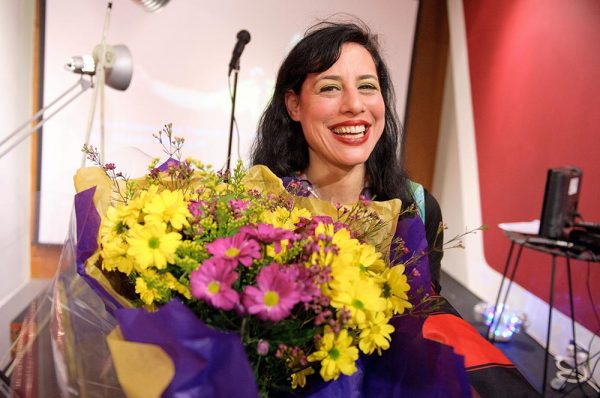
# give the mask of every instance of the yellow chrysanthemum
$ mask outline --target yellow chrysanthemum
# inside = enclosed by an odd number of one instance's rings
[[[394,314],[402,314],[407,308],[411,308],[412,304],[408,300],[408,296],[407,294],[410,288],[405,273],[404,275],[405,267],[401,264],[400,264],[393,267],[386,269],[383,274],[383,286],[382,284],[383,296],[387,299],[389,310],[390,308]]]
[[[381,295],[381,289],[377,284],[370,280],[366,279],[359,279],[350,284],[334,280],[331,284],[331,305],[338,309],[345,308],[350,311],[351,315],[350,324],[361,325],[374,313],[384,311],[387,307],[387,302]]]
[[[147,305],[152,305],[155,301],[159,301],[163,298],[160,292],[160,290],[156,285],[156,274],[153,270],[149,270],[136,279],[135,292],[139,295],[141,300]]]
[[[362,271],[370,271],[378,273],[382,272],[385,268],[385,263],[380,252],[376,251],[375,247],[371,245],[366,245],[364,244],[360,246],[359,263]]]
[[[159,269],[165,268],[168,262],[173,262],[175,257],[175,252],[181,241],[181,235],[176,232],[166,233],[166,223],[157,224],[135,225],[129,232],[127,240],[129,246],[127,254],[135,259],[136,270],[144,270],[151,266],[155,267]]]
[[[390,346],[391,337],[390,334],[394,332],[394,327],[388,323],[390,318],[385,316],[383,312],[378,312],[362,327],[359,343],[359,347],[362,352],[368,355],[376,350],[380,356],[382,350],[387,350]]]
[[[180,230],[185,226],[190,226],[187,218],[192,216],[189,211],[183,194],[181,190],[169,191],[171,190],[165,190],[153,197],[150,201],[146,203],[143,209],[145,215],[144,219],[146,223],[159,223],[163,222],[170,223],[175,230]]]
[[[296,226],[295,225],[300,219],[301,217],[308,218],[312,218],[310,213],[307,209],[294,208],[291,212],[285,208],[281,207],[277,207],[274,211],[267,211],[262,214],[260,218],[261,222],[273,225],[273,226],[290,230],[295,230]]]
[[[314,374],[314,370],[312,367],[308,367],[292,374],[291,379],[292,389],[294,389],[298,387],[298,386],[303,387],[306,385],[306,377],[310,375]]]
[[[359,241],[351,237],[349,230],[343,228],[336,231],[333,235],[332,239],[332,243],[341,251],[354,251],[359,245]],[[329,226],[333,227],[332,225]]]
[[[128,275],[134,270],[134,262],[132,258],[127,255],[128,246],[123,235],[117,235],[113,234],[111,235],[107,235],[103,241],[100,253],[103,259],[102,265],[103,269],[110,271],[117,269],[119,271]]]
[[[148,202],[150,202],[158,193],[158,185],[151,185],[148,189],[140,192],[139,196],[128,202],[127,206],[123,210],[123,216],[127,225],[131,228],[134,225],[139,223],[143,221],[143,215],[142,210]]]
[[[358,358],[358,349],[352,345],[352,337],[348,335],[348,331],[344,328],[337,336],[330,330],[326,330],[324,335],[319,342],[317,351],[308,356],[308,362],[320,361],[321,365],[320,374],[325,381],[335,380],[339,377],[340,373],[347,375],[352,375],[356,370],[356,365],[355,363]]]

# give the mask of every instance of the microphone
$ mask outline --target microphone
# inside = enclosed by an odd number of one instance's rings
[[[238,32],[237,37],[238,40],[233,50],[231,60],[229,64],[229,76],[233,70],[239,70],[239,61],[242,53],[245,47],[245,45],[249,43],[251,39],[250,33],[246,30],[242,30]]]

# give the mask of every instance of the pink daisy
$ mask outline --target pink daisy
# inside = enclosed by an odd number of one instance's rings
[[[232,310],[239,302],[239,295],[231,286],[233,282],[237,280],[238,274],[233,271],[234,267],[219,260],[210,258],[209,260],[205,260],[197,270],[193,271],[190,277],[190,286],[192,295],[197,298],[202,299],[217,308],[225,310]]]
[[[250,237],[254,238],[266,243],[274,243],[274,248],[276,253],[281,252],[281,241],[286,240],[291,241],[295,240],[297,236],[294,232],[281,228],[277,228],[270,224],[259,223],[255,226],[245,226],[240,229],[240,232],[246,233]]]
[[[207,251],[213,255],[215,259],[222,259],[226,264],[236,266],[240,263],[248,267],[252,265],[253,259],[257,259],[261,257],[259,244],[254,239],[250,239],[245,233],[238,233],[232,237],[224,238],[218,238],[213,242],[206,245]]]
[[[291,310],[300,300],[300,296],[295,283],[288,274],[284,273],[279,265],[274,263],[262,269],[256,278],[257,286],[247,286],[244,291],[242,298],[242,302],[244,306],[250,314],[256,314],[259,319],[264,320],[278,321],[285,318],[290,314]]]

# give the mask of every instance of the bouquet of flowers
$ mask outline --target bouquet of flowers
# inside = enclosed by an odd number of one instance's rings
[[[102,164],[95,148],[85,146],[84,151],[100,168],[81,170],[75,179],[80,191],[86,186],[96,185],[94,203],[101,217],[96,240],[97,246],[86,261],[84,273],[91,275],[124,306],[143,307],[151,313],[173,305],[174,299],[184,304],[204,325],[240,340],[261,396],[306,386],[308,376],[318,373],[325,382],[355,373],[358,354],[379,355],[389,347],[393,328],[389,321],[412,307],[408,299],[409,286],[404,265],[392,260],[406,251],[400,242],[391,242],[400,206],[398,200],[383,204],[364,200],[353,206],[340,206],[295,195],[303,187],[293,182],[286,192],[279,179],[263,166],[257,166],[245,171],[240,163],[231,174],[218,172],[198,161],[181,157],[183,139],[174,136],[169,124],[156,136],[170,159],[160,166],[158,158],[153,161],[145,178],[134,180],[117,171],[114,164]],[[178,329],[186,325],[170,325]]]

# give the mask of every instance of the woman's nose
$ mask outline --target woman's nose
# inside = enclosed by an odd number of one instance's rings
[[[361,96],[357,88],[345,89],[342,96],[341,113],[349,113],[355,115],[361,113],[365,110],[365,105]]]

